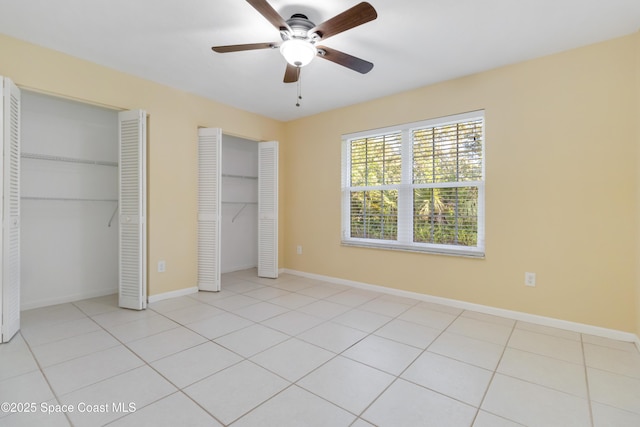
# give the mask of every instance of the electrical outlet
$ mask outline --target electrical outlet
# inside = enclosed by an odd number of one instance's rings
[[[526,286],[535,287],[536,285],[536,274],[531,272],[526,272],[525,275],[525,284]]]
[[[298,245],[296,249],[297,256],[298,255],[302,255],[303,251],[302,246],[300,245]]]
[[[158,262],[157,271],[161,273],[165,272],[166,270],[166,262],[163,260],[159,261]]]

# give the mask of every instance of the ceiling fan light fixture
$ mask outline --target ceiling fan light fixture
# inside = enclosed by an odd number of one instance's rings
[[[284,41],[280,47],[280,52],[288,63],[296,67],[302,67],[310,63],[317,54],[317,49],[311,42],[301,39],[291,39]]]

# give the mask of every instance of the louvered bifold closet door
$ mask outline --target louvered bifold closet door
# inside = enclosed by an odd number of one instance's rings
[[[200,128],[198,135],[198,227],[197,231],[198,245],[198,288],[202,291],[220,291],[220,229],[221,163],[221,129],[215,128]]]
[[[258,207],[259,211],[258,236],[258,277],[278,278],[278,141],[259,143],[259,169],[258,176],[259,182]]]
[[[1,141],[3,152],[2,189],[3,202],[2,211],[3,215],[2,250],[2,342],[8,342],[20,328],[20,164],[20,91],[10,79],[0,77],[3,90],[3,97],[0,115],[2,122],[0,126],[2,136]]]
[[[146,177],[146,113],[140,110],[119,112],[119,115],[119,264],[119,307],[140,310],[146,308]]]

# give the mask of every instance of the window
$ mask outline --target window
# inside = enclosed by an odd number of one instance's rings
[[[443,118],[343,136],[343,244],[351,245],[474,256],[484,256],[484,112],[478,111]]]

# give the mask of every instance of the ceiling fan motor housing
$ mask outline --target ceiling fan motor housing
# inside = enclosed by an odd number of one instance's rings
[[[297,13],[292,15],[286,22],[292,30],[292,35],[287,31],[281,32],[281,37],[285,40],[292,38],[307,39],[311,40],[313,36],[308,33],[316,25],[311,21],[310,21],[306,15]]]

